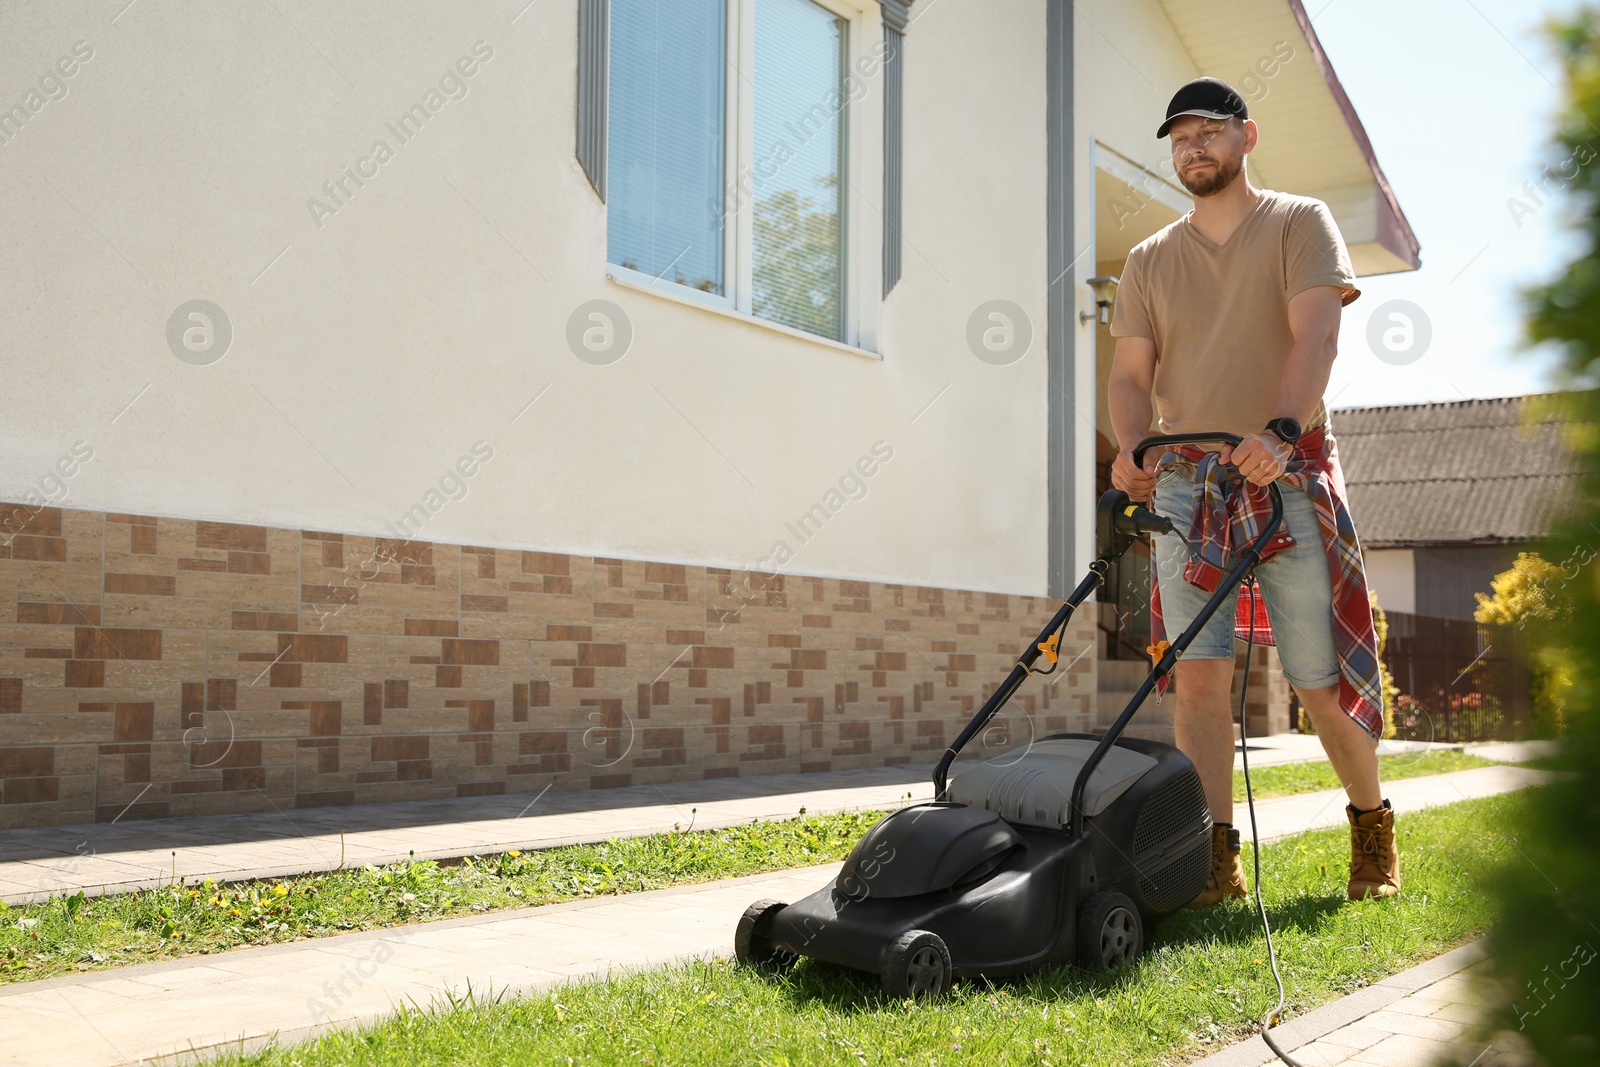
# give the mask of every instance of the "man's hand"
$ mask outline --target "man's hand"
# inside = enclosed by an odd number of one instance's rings
[[[1262,486],[1268,485],[1284,473],[1288,461],[1293,452],[1293,446],[1272,434],[1252,434],[1244,436],[1238,446],[1224,445],[1219,451],[1219,460],[1224,463],[1232,462],[1244,477],[1251,483]]]
[[[1134,464],[1132,450],[1119,452],[1113,463],[1110,476],[1113,487],[1126,493],[1134,501],[1151,501],[1156,482],[1154,470],[1165,449],[1152,447],[1145,452],[1143,469]]]

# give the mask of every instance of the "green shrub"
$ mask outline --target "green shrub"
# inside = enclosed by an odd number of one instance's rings
[[[1579,162],[1568,187],[1583,240],[1577,256],[1549,282],[1527,290],[1527,342],[1553,343],[1564,351],[1567,383],[1578,391],[1556,396],[1572,425],[1568,442],[1581,466],[1581,485],[1567,507],[1552,554],[1571,562],[1573,575],[1561,592],[1570,599],[1571,618],[1565,625],[1542,628],[1537,637],[1571,670],[1572,685],[1565,699],[1566,732],[1559,738],[1552,766],[1566,775],[1524,795],[1517,814],[1502,825],[1485,826],[1486,885],[1501,913],[1488,939],[1493,985],[1499,1001],[1486,1025],[1522,1032],[1549,1067],[1589,1067],[1600,1060],[1600,960],[1594,959],[1600,943],[1600,740],[1600,567],[1593,561],[1600,534],[1600,393],[1592,389],[1600,368],[1600,170],[1596,164],[1596,131],[1600,129],[1600,10],[1589,6],[1546,26],[1564,62],[1567,103],[1557,134],[1553,161]]]
[[[1529,657],[1531,716],[1528,735],[1545,738],[1557,736],[1564,728],[1564,705],[1572,683],[1571,662],[1560,642],[1550,638],[1572,623],[1572,602],[1565,590],[1594,552],[1586,548],[1557,566],[1536,552],[1520,552],[1513,566],[1492,580],[1492,594],[1474,593],[1479,605],[1473,614],[1477,622],[1510,624],[1525,628],[1533,642]]]

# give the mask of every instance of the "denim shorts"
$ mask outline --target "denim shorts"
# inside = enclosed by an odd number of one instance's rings
[[[1332,622],[1332,582],[1315,508],[1306,490],[1279,481],[1284,510],[1283,525],[1296,541],[1292,547],[1281,550],[1255,569],[1286,678],[1299,690],[1320,689],[1337,683],[1340,677]],[[1182,578],[1189,556],[1184,542],[1204,487],[1181,469],[1168,468],[1158,477],[1152,509],[1174,523],[1174,533],[1152,535],[1167,640],[1174,640],[1196,617],[1210,596]],[[1183,655],[1195,659],[1233,659],[1235,652],[1235,613],[1230,599],[1207,622]]]

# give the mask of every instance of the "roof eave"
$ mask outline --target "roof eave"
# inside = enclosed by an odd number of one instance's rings
[[[1404,265],[1400,270],[1414,270],[1420,267],[1420,243],[1399,204],[1396,196],[1376,157],[1376,153],[1360,119],[1322,47],[1301,0],[1287,0],[1317,67],[1364,157],[1380,194],[1376,232],[1378,243]]]

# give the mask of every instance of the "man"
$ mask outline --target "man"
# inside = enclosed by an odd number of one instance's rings
[[[1391,896],[1401,889],[1392,810],[1381,794],[1375,745],[1382,731],[1382,702],[1371,610],[1323,396],[1336,350],[1341,307],[1360,296],[1347,250],[1324,202],[1253,187],[1245,164],[1260,135],[1243,98],[1224,81],[1201,77],[1180,88],[1156,136],[1169,137],[1176,175],[1193,197],[1193,211],[1132,249],[1122,275],[1111,331],[1117,340],[1108,399],[1119,451],[1111,483],[1174,522],[1174,534],[1156,536],[1152,620],[1174,636],[1198,616],[1229,549],[1252,539],[1269,506],[1265,486],[1278,479],[1286,518],[1256,572],[1283,665],[1347,794],[1352,847],[1347,894],[1351,900]],[[1214,824],[1212,875],[1207,887],[1188,907],[1200,908],[1247,893],[1232,816],[1234,612],[1218,611],[1176,665],[1175,738],[1201,776]],[[1161,433],[1229,431],[1243,442],[1150,450],[1142,467],[1134,465],[1131,448],[1151,430],[1153,399]]]

